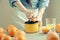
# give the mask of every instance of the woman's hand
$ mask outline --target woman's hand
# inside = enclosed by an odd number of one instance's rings
[[[33,17],[29,18],[29,20],[34,22],[38,20],[37,19],[35,16],[31,16]]]
[[[35,22],[36,21],[40,21],[40,16],[39,15],[35,16],[34,15],[28,20]]]
[[[27,10],[25,13],[27,18],[31,21],[35,22],[36,21],[40,21],[40,17],[38,13],[38,15],[34,14],[34,12],[30,10]]]
[[[25,13],[27,18],[29,19],[34,15],[33,11],[29,10],[28,9]]]

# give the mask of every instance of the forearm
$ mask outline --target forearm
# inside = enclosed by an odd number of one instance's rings
[[[21,11],[25,13],[26,13],[27,9],[22,5],[22,3],[17,1],[17,2],[14,3],[15,6]]]
[[[38,10],[38,16],[41,17],[42,17],[43,14],[45,10],[45,7]]]

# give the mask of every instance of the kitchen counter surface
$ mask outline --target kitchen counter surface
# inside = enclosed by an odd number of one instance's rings
[[[47,38],[47,34],[43,34],[40,28],[40,31],[36,33],[26,33],[26,40],[46,40]],[[14,37],[12,37],[12,40],[14,40]],[[7,33],[6,32],[6,34],[7,34]]]
[[[39,33],[30,34],[26,34],[27,40],[46,40],[47,38],[47,34],[45,34],[38,32]]]
[[[32,33],[26,33],[26,40],[47,40],[47,34],[43,34],[40,30],[39,32],[35,33],[30,34]],[[15,38],[11,39],[14,40],[14,39]]]

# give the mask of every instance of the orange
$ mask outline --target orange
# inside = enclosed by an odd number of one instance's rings
[[[59,33],[60,33],[60,24],[57,24],[55,28],[56,32]]]
[[[11,40],[11,37],[7,35],[3,36],[1,40]]]
[[[26,36],[25,38],[24,36],[19,34],[20,35],[17,35],[15,36],[15,40],[26,40]]]
[[[20,30],[18,30],[16,34],[16,35],[20,35],[18,34],[25,36],[26,36],[26,33],[24,31]]]
[[[14,36],[17,31],[17,28],[13,25],[8,25],[7,29],[8,33],[10,36]]]
[[[15,25],[11,24],[7,26],[7,32],[9,29],[13,29],[13,28],[17,29]]]
[[[0,34],[2,32],[3,34],[4,30],[3,28],[2,28],[0,28]]]
[[[0,33],[0,40],[1,40],[2,37],[6,35],[4,33]]]
[[[59,35],[55,32],[49,32],[47,36],[47,40],[59,40]]]

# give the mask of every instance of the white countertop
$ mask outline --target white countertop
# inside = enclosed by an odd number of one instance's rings
[[[47,34],[45,34],[41,33],[41,31],[37,33],[29,34],[27,32],[26,36],[27,40],[46,40],[47,38]]]
[[[31,33],[26,33],[26,40],[47,40],[47,34],[40,33],[42,32],[40,30],[40,32],[29,34]],[[14,40],[14,39],[15,38],[11,39]]]

